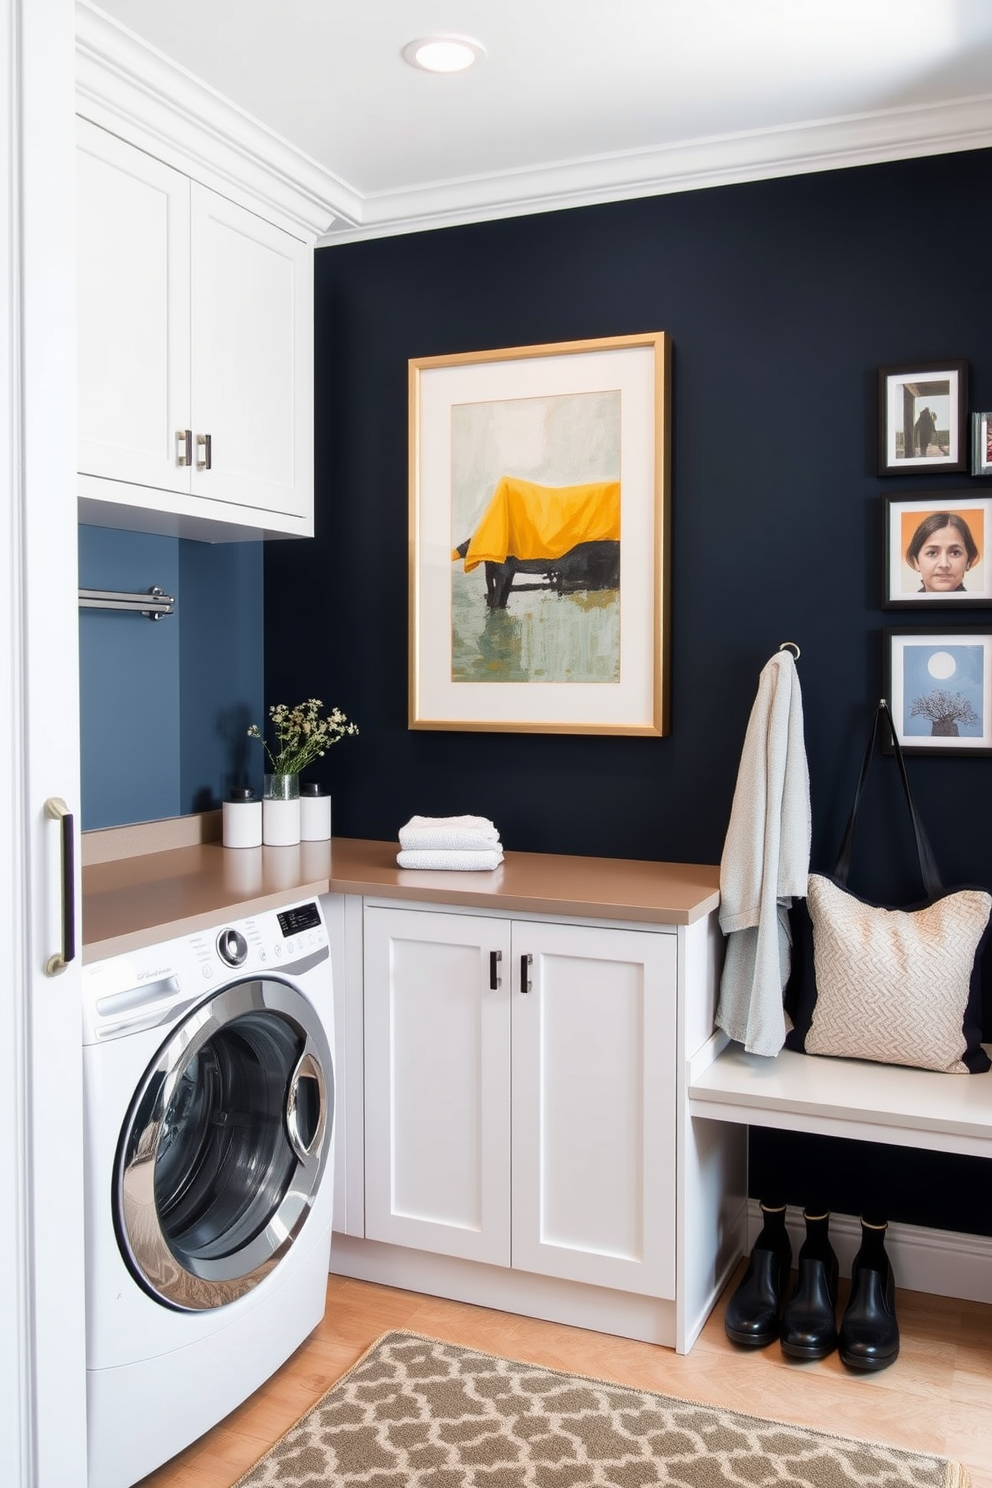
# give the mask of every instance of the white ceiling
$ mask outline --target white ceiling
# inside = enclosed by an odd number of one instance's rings
[[[321,175],[329,238],[356,238],[454,222],[992,144],[992,0],[156,0],[100,0],[100,9],[301,152]],[[484,43],[487,58],[467,75],[435,76],[413,70],[402,58],[402,47],[413,38],[442,33],[466,34]]]

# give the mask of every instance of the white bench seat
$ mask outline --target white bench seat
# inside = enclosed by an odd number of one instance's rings
[[[862,1061],[803,1055],[784,1050],[773,1059],[749,1054],[719,1033],[691,1060],[687,1078],[690,1117],[798,1131],[992,1158],[992,1071],[979,1075],[953,1075]]]

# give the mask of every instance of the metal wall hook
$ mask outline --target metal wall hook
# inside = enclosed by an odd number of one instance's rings
[[[796,660],[800,659],[801,651],[799,645],[793,641],[785,641],[779,645],[779,651],[786,650],[791,650]]]

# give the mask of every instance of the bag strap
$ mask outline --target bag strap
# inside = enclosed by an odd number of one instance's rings
[[[928,836],[916,809],[911,792],[903,754],[885,698],[879,701],[873,720],[861,767],[850,815],[834,870],[834,876],[840,884],[846,885],[850,868],[857,814],[879,731],[880,720],[884,718],[899,768],[904,792],[911,818],[920,870],[926,895],[929,900],[935,900],[945,892]]]

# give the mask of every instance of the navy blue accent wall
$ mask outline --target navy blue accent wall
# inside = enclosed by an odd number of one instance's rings
[[[231,785],[245,783],[261,788],[261,762],[246,737],[248,722],[262,720],[262,556],[260,543],[213,545],[82,525],[79,530],[80,587],[142,592],[156,585],[177,599],[174,615],[153,622],[136,613],[80,610],[82,824],[84,830],[174,816],[218,806]]]
[[[829,867],[838,847],[869,719],[882,687],[882,630],[888,624],[932,626],[937,614],[881,610],[882,493],[989,489],[967,476],[879,478],[876,473],[876,368],[921,359],[964,357],[971,363],[971,408],[992,407],[992,342],[987,305],[991,152],[974,152],[578,209],[322,249],[316,263],[317,537],[313,543],[266,545],[266,700],[294,701],[314,693],[343,707],[362,727],[316,770],[333,788],[336,832],[391,841],[410,813],[478,812],[495,820],[509,848],[715,863],[720,857],[743,738],[760,668],[783,639],[798,641],[812,791],[814,867]],[[664,739],[424,732],[407,730],[407,362],[410,357],[647,331],[669,331],[674,343],[672,447],[672,733]],[[912,759],[912,781],[947,882],[992,883],[992,759]],[[883,759],[865,804],[851,887],[904,902],[918,893],[893,762]],[[878,1162],[907,1164],[901,1218],[914,1218],[910,1155],[887,1148]],[[781,1158],[790,1202],[805,1202],[803,1164]],[[954,1163],[944,1159],[947,1228],[976,1223],[953,1209]],[[922,238],[921,211],[936,204],[946,231]],[[761,1133],[752,1142],[775,1168],[775,1133]],[[992,623],[992,610],[969,612],[973,624]]]
[[[80,696],[82,820],[83,830],[178,815],[180,786],[179,629],[174,616],[153,622],[137,613],[80,609]],[[179,594],[179,546],[174,539],[82,525],[79,529],[79,586],[140,593],[156,585],[171,596]]]
[[[249,723],[263,723],[263,559],[261,543],[206,544],[186,540],[180,543],[180,578],[183,595],[180,638],[181,703],[181,795],[183,812],[207,810],[220,804],[234,785],[249,785],[261,795],[263,771],[261,746],[246,737]]]

